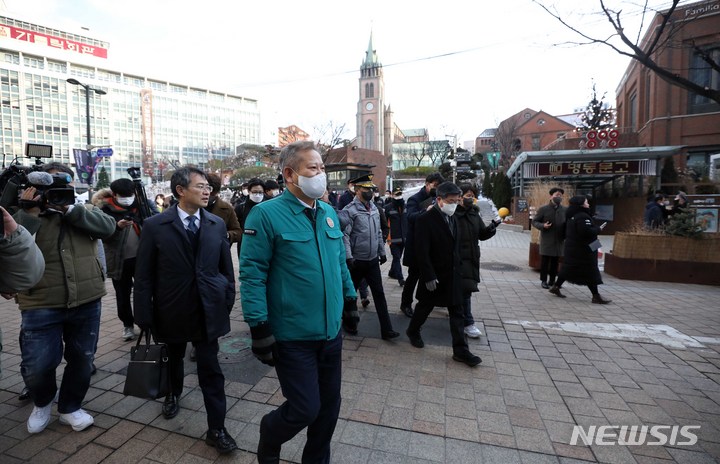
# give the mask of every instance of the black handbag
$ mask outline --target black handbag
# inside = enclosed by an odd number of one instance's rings
[[[123,391],[123,395],[147,399],[155,399],[167,396],[170,390],[169,379],[168,349],[166,344],[151,344],[151,334],[149,330],[140,332],[136,346],[132,347],[130,353],[130,361],[127,368],[126,380]],[[140,343],[145,335],[145,344]]]

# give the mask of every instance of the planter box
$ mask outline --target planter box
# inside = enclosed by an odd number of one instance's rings
[[[612,253],[618,258],[626,258],[696,262],[720,263],[720,238],[708,236],[701,239],[694,239],[683,237],[653,234],[633,234],[625,232],[615,233]]]
[[[605,272],[617,278],[634,280],[688,283],[711,285],[720,285],[720,237],[705,237],[700,239],[652,234],[632,234],[618,231],[615,235],[612,252],[605,255]]]

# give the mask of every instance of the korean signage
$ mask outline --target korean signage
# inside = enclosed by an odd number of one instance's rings
[[[585,161],[525,163],[523,167],[525,177],[558,176],[581,176],[585,175],[590,176],[607,175],[611,176],[616,175],[656,175],[656,160],[629,160],[627,161]]]
[[[10,38],[21,41],[47,46],[53,48],[75,52],[84,55],[89,55],[101,58],[107,58],[108,49],[106,48],[90,45],[63,38],[58,37],[43,33],[39,33],[7,25],[0,25],[0,38]]]

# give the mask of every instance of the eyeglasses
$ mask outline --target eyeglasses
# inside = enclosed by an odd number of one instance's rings
[[[213,191],[213,187],[211,185],[207,184],[197,184],[193,186],[190,187],[197,189],[198,190],[211,192]]]

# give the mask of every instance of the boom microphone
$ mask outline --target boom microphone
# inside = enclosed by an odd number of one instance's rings
[[[53,183],[53,176],[46,172],[37,171],[33,171],[28,174],[27,175],[28,182],[35,186],[51,186]]]

